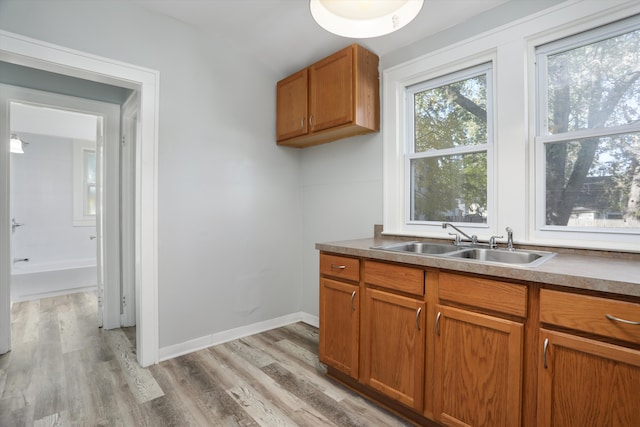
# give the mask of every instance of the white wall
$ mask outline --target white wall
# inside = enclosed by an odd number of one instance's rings
[[[74,227],[72,223],[73,217],[73,141],[68,138],[22,133],[20,137],[29,143],[24,147],[25,154],[11,154],[11,213],[13,218],[25,225],[16,229],[12,236],[12,256],[18,258],[30,258],[28,266],[21,263],[14,265],[15,268],[46,264],[50,265],[62,262],[68,265],[70,261],[78,260],[87,261],[96,258],[96,242],[89,237],[95,234],[95,227]],[[41,268],[50,268],[44,265]]]
[[[299,151],[275,146],[275,82],[280,77],[250,57],[236,54],[241,51],[227,40],[206,39],[182,23],[147,11],[129,2],[24,1],[0,0],[0,28],[74,49],[158,70],[160,74],[159,186],[158,226],[159,230],[159,344],[162,348],[237,327],[289,314],[300,310],[302,269],[300,252],[301,206],[299,183]]]

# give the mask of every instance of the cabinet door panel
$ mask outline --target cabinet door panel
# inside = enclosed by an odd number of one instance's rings
[[[637,401],[640,394],[640,351],[596,341],[568,334],[550,331],[542,329],[540,337],[540,353],[538,411],[538,426],[577,427],[599,426],[618,427],[634,427],[640,425],[640,406]],[[545,354],[544,341],[548,339]]]
[[[358,286],[324,278],[320,279],[320,322],[319,357],[322,362],[354,378],[358,378],[359,346],[359,290]]]
[[[459,426],[501,426],[508,427],[519,426],[521,421],[523,325],[520,323],[450,307],[438,305],[436,309],[439,314],[435,348],[435,375],[434,406],[436,417],[445,424]]]
[[[414,409],[421,410],[423,405],[424,349],[425,336],[424,332],[425,302],[375,289],[366,288],[365,299],[363,330],[364,335],[363,361],[363,382],[382,393]]]
[[[313,132],[353,122],[353,49],[349,47],[338,52],[315,64],[310,67],[310,125]]]
[[[280,141],[309,133],[308,132],[308,70],[305,69],[277,83],[276,128],[276,140]]]

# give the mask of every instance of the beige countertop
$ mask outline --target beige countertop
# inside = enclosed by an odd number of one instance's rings
[[[407,238],[402,240],[392,237],[378,237],[316,244],[316,249],[327,252],[416,265],[454,271],[486,275],[496,277],[558,285],[578,289],[605,292],[627,296],[640,297],[640,260],[634,256],[619,256],[609,253],[602,256],[589,252],[585,254],[559,251],[554,257],[537,267],[515,267],[448,258],[439,256],[410,254],[371,249],[371,247],[395,243],[403,240],[408,241],[421,240]]]

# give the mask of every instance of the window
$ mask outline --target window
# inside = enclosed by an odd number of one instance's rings
[[[640,228],[640,45],[640,3],[612,6],[606,2],[563,2],[553,8],[452,44],[434,37],[424,55],[399,64],[389,64],[382,76],[383,225],[385,234],[451,239],[439,225],[445,221],[454,223],[485,242],[511,228],[517,244],[637,251]]]
[[[74,200],[74,217],[73,222],[74,226],[95,226],[96,210],[97,206],[96,183],[96,146],[95,142],[87,141],[76,141],[74,143],[73,162],[74,172],[73,176]]]
[[[584,231],[600,233],[640,233],[640,21],[634,18],[544,45],[536,49],[538,92],[538,120],[535,139],[537,154],[537,183],[540,188],[537,201],[537,229],[544,230]]]
[[[417,84],[407,88],[408,145],[405,155],[406,186],[408,223],[449,222],[486,224],[491,213],[488,207],[488,155],[491,142],[491,105],[492,93],[491,88],[492,76],[491,63],[482,65]]]

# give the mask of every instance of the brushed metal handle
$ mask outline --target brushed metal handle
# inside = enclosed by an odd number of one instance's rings
[[[420,307],[417,309],[415,321],[417,330],[419,331],[421,330],[420,327],[419,320],[422,308]]]
[[[354,300],[356,295],[356,291],[355,290],[352,292],[351,299],[351,306],[353,312],[354,310],[355,312],[356,308],[354,304]]]
[[[550,339],[546,338],[543,345],[543,365],[546,370],[547,367],[547,353],[549,344],[549,340]]]
[[[309,127],[311,128],[313,127],[313,123],[312,119],[313,117],[311,114],[309,117]]]
[[[436,322],[436,332],[439,337],[440,335],[440,331],[439,324],[441,316],[441,312],[439,312],[437,313]]]
[[[636,321],[632,321],[620,318],[617,317],[609,314],[605,314],[605,317],[610,320],[614,321],[631,325],[640,325],[640,322]]]
[[[303,118],[305,117],[301,118],[301,129],[305,128],[304,127],[304,122],[305,118]]]
[[[331,268],[334,269],[341,269],[341,270],[346,268],[346,266],[345,265],[341,265],[331,264]]]

